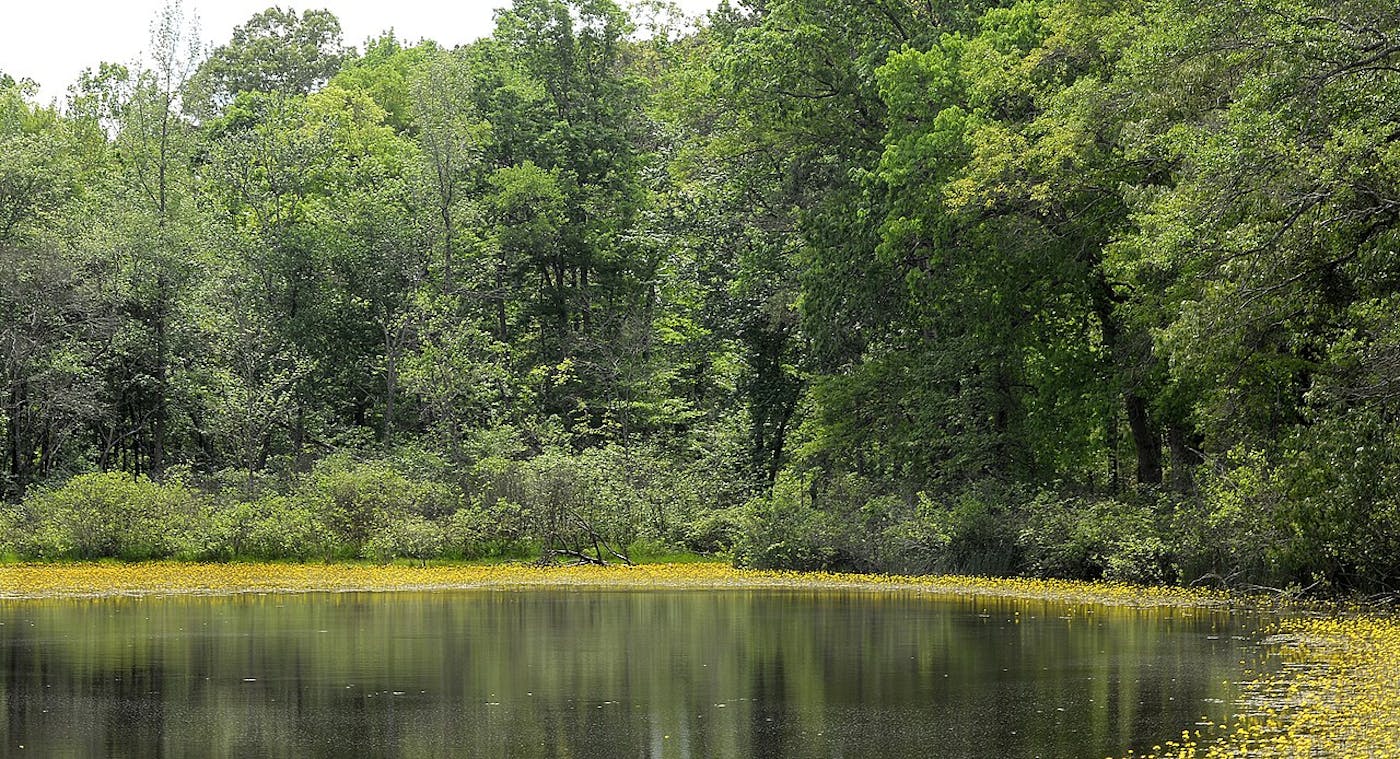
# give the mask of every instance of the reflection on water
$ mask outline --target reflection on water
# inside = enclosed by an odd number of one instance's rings
[[[1042,602],[939,599],[910,593],[751,591],[526,591],[281,595],[0,603],[0,754],[17,756],[558,757],[1102,757],[1174,737],[1204,716],[1226,716],[1241,660],[1252,654],[1253,624],[1203,612],[1120,610]]]

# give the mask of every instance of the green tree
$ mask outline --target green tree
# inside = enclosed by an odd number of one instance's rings
[[[480,187],[485,147],[490,137],[490,124],[482,118],[472,97],[471,60],[460,54],[434,51],[415,69],[409,88],[428,193],[435,210],[441,244],[441,277],[444,291],[453,291],[457,286],[454,267],[467,225],[478,214],[468,193]],[[500,308],[504,308],[503,281],[494,283],[494,296]]]
[[[201,114],[208,109],[218,112],[232,104],[237,94],[245,92],[276,93],[286,95],[308,94],[325,85],[354,52],[343,45],[341,27],[338,17],[326,10],[308,10],[299,15],[293,10],[274,6],[251,17],[246,23],[235,28],[230,42],[214,49],[200,68],[191,85],[191,92]]]
[[[623,69],[623,54],[630,23],[612,0],[590,0],[568,3],[558,0],[520,0],[499,15],[494,41],[496,58],[532,80],[543,92],[548,119],[528,118],[525,125],[543,129],[532,133],[510,127],[492,132],[499,140],[486,156],[498,165],[524,167],[529,163],[552,175],[563,200],[562,219],[554,239],[529,251],[532,273],[541,287],[525,301],[539,333],[530,361],[536,368],[572,364],[578,376],[578,383],[550,383],[543,397],[546,416],[555,415],[590,435],[600,435],[609,424],[627,425],[628,400],[635,390],[616,370],[616,349],[630,350],[650,328],[636,324],[639,313],[645,321],[648,286],[655,270],[632,234],[645,198],[638,176],[642,167],[643,91],[640,80]],[[521,88],[513,85],[510,105],[516,105]],[[482,114],[495,125],[495,113],[488,109]]]
[[[6,499],[19,499],[34,482],[79,471],[86,463],[86,432],[101,412],[101,378],[94,368],[109,332],[94,301],[94,290],[84,281],[82,257],[72,251],[66,218],[88,188],[93,161],[84,153],[93,144],[85,139],[83,127],[31,102],[37,90],[32,83],[4,77],[0,85],[0,428],[4,438],[4,463],[0,491]]]
[[[107,412],[99,433],[99,468],[119,468],[159,476],[181,444],[174,440],[171,400],[184,384],[173,356],[190,353],[186,300],[193,279],[199,276],[201,214],[194,199],[190,163],[195,150],[194,127],[182,112],[181,93],[200,56],[197,30],[186,26],[179,2],[163,8],[152,26],[150,61],[131,68],[109,65],[84,75],[71,109],[95,135],[105,132],[110,140],[102,148],[103,181],[93,183],[91,201],[84,206],[85,222],[79,242],[109,278],[100,296],[111,317],[118,320],[117,338],[103,370],[107,377]]]
[[[1153,7],[1153,32],[1124,61],[1141,106],[1132,125],[1135,153],[1173,167],[1167,180],[1132,195],[1136,231],[1114,247],[1117,275],[1135,287],[1133,314],[1156,335],[1156,348],[1167,358],[1173,403],[1189,414],[1214,472],[1246,467],[1275,486],[1259,502],[1258,514],[1291,538],[1286,548],[1271,547],[1280,571],[1354,584],[1399,576],[1389,536],[1371,527],[1393,513],[1391,437],[1398,402],[1389,379],[1397,337],[1394,321],[1397,218],[1397,126],[1400,122],[1397,19],[1385,2],[1246,4],[1224,8],[1173,0]]]

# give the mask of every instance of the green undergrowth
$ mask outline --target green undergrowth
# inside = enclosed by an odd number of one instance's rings
[[[19,503],[0,506],[0,561],[177,560],[207,562],[312,562],[427,563],[530,562],[548,554],[566,561],[587,557],[648,563],[725,562],[756,569],[1034,577],[1225,588],[1277,588],[1280,595],[1332,598],[1385,591],[1385,574],[1359,576],[1338,547],[1317,542],[1266,516],[1251,519],[1249,488],[1211,487],[1192,499],[1161,494],[1119,499],[1063,494],[992,483],[969,486],[957,494],[893,496],[858,476],[821,484],[784,472],[770,490],[753,497],[700,470],[666,467],[661,457],[615,448],[575,453],[554,450],[530,460],[490,458],[460,469],[421,455],[359,459],[346,455],[328,456],[305,471],[274,477],[173,472],[160,481],[113,472],[82,475],[31,492]]]

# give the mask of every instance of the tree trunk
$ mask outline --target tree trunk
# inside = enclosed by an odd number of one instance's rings
[[[505,279],[506,263],[504,255],[498,260],[495,275],[496,316],[497,320],[497,338],[500,343],[507,343],[508,336]]]
[[[159,477],[163,469],[166,426],[168,368],[166,326],[166,282],[163,274],[158,278],[155,322],[156,352],[155,363],[156,396],[152,425],[152,442],[150,456],[150,472],[153,477]]]
[[[384,316],[383,329],[385,353],[385,403],[383,441],[386,445],[392,442],[395,423],[395,399],[397,392],[398,377],[397,372],[397,344],[386,308]]]
[[[1129,428],[1136,455],[1137,485],[1161,485],[1163,474],[1160,430],[1150,414],[1147,400],[1136,393],[1134,376],[1152,363],[1150,349],[1144,354],[1124,356],[1124,352],[1132,352],[1132,348],[1123,344],[1121,327],[1116,316],[1112,288],[1100,271],[1096,279],[1093,300],[1095,312],[1100,321],[1105,346],[1113,361],[1113,368],[1125,388],[1122,395]],[[1116,416],[1110,420],[1108,440],[1111,471],[1110,476],[1112,490],[1118,493],[1120,481],[1117,453],[1118,430]]]
[[[16,501],[22,497],[27,485],[27,478],[24,469],[24,457],[22,450],[20,427],[21,423],[20,417],[22,400],[22,388],[16,384],[10,387],[9,418],[6,425],[8,456],[10,467],[10,494]]]
[[[1118,410],[1115,403],[1112,413],[1108,414],[1106,420],[1106,444],[1108,460],[1108,469],[1109,491],[1115,495],[1121,492],[1121,471],[1119,453],[1120,435]]]
[[[1195,490],[1194,469],[1203,462],[1199,449],[1199,441],[1193,439],[1193,434],[1180,424],[1173,423],[1167,426],[1167,439],[1170,452],[1171,470],[1171,488],[1180,493],[1191,493]]]
[[[443,293],[450,293],[455,291],[453,268],[454,255],[453,244],[454,231],[450,197],[444,199],[441,209],[441,214],[444,227],[444,258]]]
[[[1132,392],[1126,392],[1124,396],[1130,430],[1132,436],[1137,458],[1137,485],[1158,485],[1162,484],[1163,474],[1160,436],[1157,426],[1151,418],[1146,400]]]

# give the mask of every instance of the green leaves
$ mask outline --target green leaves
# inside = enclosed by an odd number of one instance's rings
[[[768,564],[1008,567],[1032,553],[1032,569],[1156,579],[1238,557],[1254,573],[1398,576],[1391,537],[1364,518],[1392,511],[1400,266],[1400,48],[1393,2],[1029,0],[942,2],[776,0],[723,7],[692,32],[656,24],[649,39],[612,0],[516,0],[488,39],[450,51],[383,36],[356,58],[329,13],[263,12],[204,60],[172,7],[157,20],[150,68],[107,65],[85,75],[65,113],[32,105],[33,86],[6,80],[0,90],[0,403],[9,499],[39,481],[96,468],[158,473],[181,463],[255,491],[268,471],[291,481],[336,450],[406,451],[467,469],[484,460],[506,474],[451,526],[443,514],[332,526],[315,509],[264,499],[241,511],[260,534],[227,533],[275,554],[279,529],[322,552],[370,550],[385,558],[451,551],[493,518],[536,519],[556,548],[602,529],[611,541],[688,534]],[[689,531],[667,507],[661,460],[684,472]],[[646,483],[628,491],[630,456],[645,449]],[[698,517],[697,502],[731,507],[758,497],[747,509]],[[396,480],[377,468],[354,477]]]
[[[198,111],[212,108],[215,114],[241,93],[274,93],[286,95],[304,95],[324,86],[354,52],[343,47],[340,21],[327,10],[306,10],[299,16],[292,10],[272,7],[253,16],[243,25],[236,27],[229,43],[214,50],[198,71],[192,87]]]

